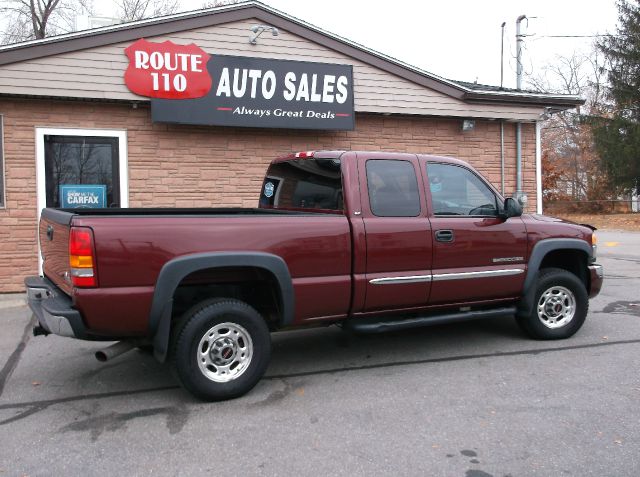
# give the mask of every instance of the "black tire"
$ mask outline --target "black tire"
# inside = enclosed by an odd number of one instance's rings
[[[588,296],[585,286],[581,280],[573,274],[565,270],[556,268],[547,268],[540,271],[537,281],[532,310],[528,316],[518,316],[517,321],[521,328],[532,338],[542,340],[564,339],[573,336],[583,325],[587,315],[589,304]],[[565,323],[562,323],[562,317],[571,315],[565,312],[563,303],[570,303],[573,296],[575,311],[572,318]],[[554,304],[550,302],[549,296],[556,300],[556,306],[563,311],[555,315]],[[561,294],[563,289],[570,292],[564,299]],[[551,313],[545,313],[545,304],[551,307]],[[543,294],[551,291],[557,291],[555,295],[551,292],[543,299]],[[557,318],[558,324],[553,323]]]
[[[173,352],[173,360],[177,376],[184,388],[198,398],[207,401],[219,401],[238,397],[250,391],[262,377],[269,363],[271,352],[270,334],[266,322],[256,310],[245,303],[234,299],[213,299],[202,302],[186,312],[181,329],[176,330],[177,335]],[[239,374],[232,378],[234,372]],[[228,324],[229,328],[221,325]]]

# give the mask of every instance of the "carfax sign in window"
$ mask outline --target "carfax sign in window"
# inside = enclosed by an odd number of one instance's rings
[[[106,185],[61,185],[60,190],[61,208],[106,208]]]

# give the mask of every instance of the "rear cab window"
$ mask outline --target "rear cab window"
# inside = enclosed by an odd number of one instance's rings
[[[344,202],[340,159],[325,159],[305,158],[273,163],[269,168],[262,187],[259,204],[261,208],[285,209],[294,210],[308,210],[340,214],[344,214]]]
[[[370,206],[373,214],[380,217],[415,217],[419,215],[421,210],[417,178],[413,164],[409,161],[401,160],[369,159],[366,163],[366,172]]]

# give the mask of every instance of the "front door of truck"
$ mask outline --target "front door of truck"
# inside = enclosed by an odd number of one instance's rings
[[[368,201],[363,193],[362,214],[366,236],[366,294],[364,312],[386,309],[408,309],[426,306],[429,296],[432,249],[432,241],[424,197],[420,192],[419,169],[417,157],[378,153],[358,159],[360,189],[368,192]]]
[[[425,179],[434,251],[430,304],[463,303],[498,299],[519,296],[525,279],[527,248],[526,230],[521,217],[513,217],[506,220],[498,217],[501,199],[477,173],[461,164],[428,161],[421,157],[421,169]]]

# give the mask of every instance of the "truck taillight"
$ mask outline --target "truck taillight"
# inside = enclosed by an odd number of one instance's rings
[[[303,151],[301,152],[297,152],[295,155],[296,158],[313,158],[315,153],[315,151]]]
[[[97,286],[97,279],[95,267],[95,261],[93,239],[93,233],[91,229],[86,227],[72,227],[70,231],[69,242],[69,255],[70,275],[72,284],[77,287],[93,287]]]

